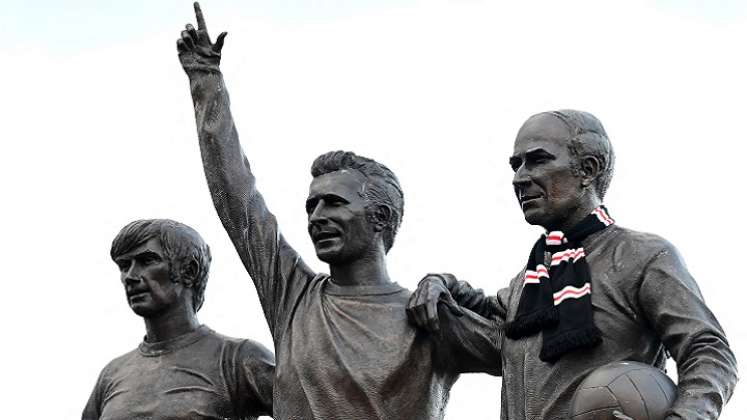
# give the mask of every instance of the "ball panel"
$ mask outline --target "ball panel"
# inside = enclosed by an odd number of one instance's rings
[[[643,401],[649,414],[649,417],[654,419],[663,418],[671,403],[669,397],[662,388],[657,380],[657,372],[650,370],[637,370],[628,374],[638,389],[643,398]]]
[[[670,407],[676,398],[677,394],[677,387],[671,379],[663,372],[658,372],[661,373],[657,375],[653,375],[657,382],[660,388],[666,397]]]
[[[650,420],[644,399],[636,385],[632,379],[628,374],[624,374],[610,384],[609,388],[618,400],[622,408],[623,413],[637,420]]]
[[[579,387],[583,387],[586,383],[590,386],[604,386],[608,385],[619,377],[623,375],[629,370],[637,367],[635,362],[620,362],[606,365],[600,368],[593,370],[582,383]]]
[[[603,387],[598,387],[579,389],[575,393],[571,403],[571,413],[582,414],[596,410],[605,409],[621,409],[621,408],[615,396],[607,387],[601,386]]]

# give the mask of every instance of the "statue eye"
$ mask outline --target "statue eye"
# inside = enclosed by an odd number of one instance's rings
[[[154,254],[147,254],[143,256],[142,256],[141,260],[142,264],[146,265],[150,265],[155,264],[161,261],[161,259],[158,255]]]
[[[349,203],[349,201],[344,198],[339,196],[334,195],[332,196],[326,197],[325,200],[329,206],[337,207],[345,205]]]
[[[551,161],[555,159],[556,158],[552,155],[547,153],[536,153],[529,156],[528,155],[528,160],[530,160],[532,164],[543,164]]]
[[[313,212],[316,207],[317,204],[317,200],[307,200],[305,205],[306,213],[309,215]]]
[[[516,157],[512,157],[509,159],[509,163],[511,168],[514,173],[517,172],[520,167],[522,163],[520,158]]]

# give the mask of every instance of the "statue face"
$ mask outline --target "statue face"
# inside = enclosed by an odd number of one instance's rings
[[[306,202],[306,209],[308,217],[308,231],[315,247],[316,253],[319,259],[329,264],[340,264],[360,258],[375,246],[376,235],[372,225],[367,219],[366,210],[366,201],[361,195],[365,184],[365,177],[356,171],[342,170],[315,177],[311,184],[308,198]]]
[[[573,172],[574,158],[568,148],[570,133],[568,127],[556,117],[548,114],[540,114],[529,119],[520,130],[514,145],[514,151],[509,161],[515,173],[513,180],[514,190],[527,222],[534,225],[540,225],[549,230],[562,229],[566,220],[577,211],[582,204],[583,190],[581,178]]]
[[[161,314],[178,305],[183,285],[172,281],[170,273],[170,261],[165,257],[159,238],[152,238],[146,242],[127,253],[117,257],[115,261],[120,270],[121,280],[124,286],[128,302],[132,310],[138,315],[145,317],[150,317]]]

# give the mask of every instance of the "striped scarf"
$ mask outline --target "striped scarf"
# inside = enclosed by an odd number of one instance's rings
[[[549,232],[538,239],[531,252],[524,274],[523,288],[515,318],[506,325],[506,336],[512,339],[518,339],[543,331],[543,344],[539,356],[542,361],[553,362],[567,352],[577,348],[592,347],[601,342],[601,332],[594,324],[592,316],[591,293],[591,276],[581,241],[590,235],[601,230],[614,223],[604,206],[599,206],[568,232],[568,234],[558,231]],[[549,270],[545,265],[545,251],[552,255]]]

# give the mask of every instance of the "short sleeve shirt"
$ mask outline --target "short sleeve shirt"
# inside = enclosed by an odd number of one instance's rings
[[[274,358],[271,352],[260,344],[252,341],[229,338],[216,333],[207,327],[203,326],[194,331],[167,341],[151,343],[144,342],[136,349],[110,362],[102,371],[82,415],[82,420],[249,420],[261,415],[269,415],[272,411],[272,386],[274,374]]]

